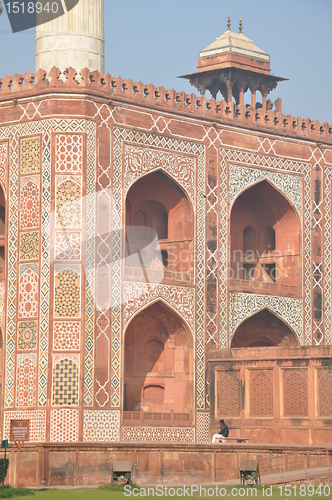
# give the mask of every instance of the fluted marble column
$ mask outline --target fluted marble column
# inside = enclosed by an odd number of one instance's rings
[[[104,63],[104,9],[103,0],[81,0],[71,11],[56,19],[41,25],[37,26],[36,37],[36,70],[42,68],[48,72],[54,65],[63,71],[70,66],[77,70],[80,70],[86,67],[91,71],[99,70],[103,75],[105,70]]]

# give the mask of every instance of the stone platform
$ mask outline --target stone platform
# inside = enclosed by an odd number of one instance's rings
[[[239,466],[242,460],[258,460],[261,476],[299,470],[305,471],[312,468],[332,466],[332,448],[311,446],[256,444],[245,443],[228,445],[222,444],[180,444],[156,443],[145,444],[137,443],[127,444],[119,443],[89,444],[78,443],[59,445],[26,445],[22,447],[20,461],[20,486],[34,487],[98,485],[111,482],[113,460],[129,460],[132,464],[132,477],[135,483],[148,485],[165,484],[209,484],[239,479]],[[17,460],[17,449],[13,444],[8,447],[9,468],[6,480],[10,485],[15,486]]]

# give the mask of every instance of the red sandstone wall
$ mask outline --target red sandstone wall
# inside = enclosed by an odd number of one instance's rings
[[[75,85],[71,70],[65,86],[54,78],[50,87],[45,84],[45,75],[39,73],[38,84],[34,88],[31,75],[26,76],[24,88],[18,74],[14,79],[14,88],[9,78],[4,78],[0,98],[0,144],[3,148],[0,162],[8,196],[9,177],[6,170],[9,156],[7,149],[9,126],[25,126],[25,132],[18,132],[18,137],[30,137],[29,126],[59,117],[65,118],[69,124],[65,133],[71,136],[70,123],[83,117],[94,124],[96,139],[93,148],[96,190],[113,187],[122,204],[121,217],[125,223],[125,178],[118,176],[117,168],[124,169],[128,145],[137,149],[138,164],[129,159],[137,168],[134,179],[151,172],[164,153],[167,157],[159,165],[186,194],[194,208],[194,215],[185,218],[188,240],[178,245],[178,252],[193,249],[194,257],[184,261],[185,270],[196,276],[193,281],[167,276],[162,284],[172,286],[170,295],[157,290],[153,301],[164,299],[168,307],[179,312],[195,339],[195,350],[190,361],[195,378],[196,419],[190,428],[196,440],[206,441],[216,425],[218,414],[213,397],[213,370],[206,384],[205,375],[209,359],[229,348],[231,340],[230,331],[233,324],[239,325],[239,308],[233,306],[232,292],[241,298],[246,318],[250,316],[253,306],[244,304],[243,297],[257,297],[257,308],[269,307],[289,325],[298,337],[299,344],[307,346],[331,346],[330,318],[331,312],[330,277],[331,273],[330,220],[331,201],[330,197],[332,154],[329,125],[272,113],[243,108],[169,91],[105,76],[106,88],[100,85],[100,75],[83,73],[83,84]],[[6,345],[8,354],[14,338],[15,348],[10,353],[13,365],[4,367],[3,380],[7,379],[7,389],[3,391],[2,414],[31,417],[41,411],[45,417],[42,440],[69,441],[109,440],[109,436],[88,434],[85,413],[92,410],[99,419],[109,411],[114,412],[116,423],[112,440],[123,440],[123,385],[124,333],[118,325],[126,319],[126,327],[137,312],[135,302],[121,311],[115,308],[102,314],[96,310],[90,352],[86,336],[79,352],[79,371],[80,391],[77,404],[56,404],[52,399],[52,347],[46,351],[46,365],[40,361],[44,353],[41,341],[31,354],[38,354],[38,367],[31,391],[36,403],[17,404],[17,386],[10,382],[9,371],[15,380],[18,355],[27,354],[19,349],[9,323],[19,319],[15,312],[4,319],[7,323]],[[248,282],[227,282],[226,269],[231,267],[230,253],[233,235],[236,240],[243,236],[243,227],[236,232],[230,224],[231,213],[229,201],[232,165],[254,170],[264,179],[265,172],[287,175],[276,190],[289,189],[291,176],[301,179],[301,196],[296,209],[302,211],[300,242],[294,217],[289,225],[286,217],[279,222],[288,226],[278,241],[283,250],[290,244],[295,254],[300,253],[292,269],[283,266],[284,282],[248,289]],[[250,432],[250,439],[286,442],[291,439],[307,444],[332,439],[325,425],[317,424],[313,396],[315,389],[313,374],[320,361],[308,376],[308,415],[292,415],[288,426],[283,427],[279,419],[257,421]],[[103,200],[96,224],[98,234],[108,227],[109,219],[102,217],[108,202]],[[241,400],[240,417],[233,425],[237,432],[246,433],[247,422]],[[107,293],[113,282],[101,274],[99,294]],[[79,320],[86,324],[84,305],[84,284],[82,280],[82,300]],[[301,313],[288,307],[294,297],[301,302]],[[18,144],[11,144],[11,163],[19,153]],[[54,142],[48,138],[53,156],[51,174],[54,183]],[[89,176],[82,173],[82,194],[86,188]],[[51,322],[45,331],[45,337],[52,343]],[[276,397],[283,382],[273,379]],[[256,352],[253,362],[258,370],[261,359]],[[52,410],[57,411],[63,420],[52,420]],[[153,298],[141,301],[141,308],[147,307]],[[39,428],[32,436],[33,441],[40,440]],[[47,374],[42,390],[41,368]],[[136,429],[132,425],[128,432],[132,440]],[[183,213],[178,218],[173,205],[174,219],[183,221]],[[55,190],[53,184],[50,203],[54,203]],[[23,370],[23,385],[30,370]],[[15,290],[16,284],[8,277],[8,284]],[[7,248],[17,257],[19,250]],[[324,418],[328,424],[332,415],[326,414]],[[145,188],[152,192],[154,186],[147,184]],[[16,308],[18,300],[14,297],[12,306]],[[59,438],[57,428],[65,430]],[[63,353],[70,354],[67,343]],[[123,128],[123,137],[119,137],[119,128]],[[170,224],[170,238],[175,227]],[[278,369],[272,363],[274,376]],[[324,291],[324,312],[321,304]],[[207,421],[212,416],[212,427]],[[289,288],[295,282],[296,290]],[[85,142],[88,135],[82,132]],[[245,373],[243,362],[240,369]]]

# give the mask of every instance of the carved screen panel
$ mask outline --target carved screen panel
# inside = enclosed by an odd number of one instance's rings
[[[272,369],[268,371],[252,372],[250,375],[249,397],[250,403],[250,417],[273,417],[274,411],[273,384],[273,374]]]
[[[332,417],[332,369],[328,370],[327,369],[323,370],[318,370],[318,413],[320,417]]]
[[[285,370],[284,375],[284,417],[308,417],[308,387],[306,371],[303,370],[298,372]]]
[[[238,371],[216,371],[216,399],[217,403],[216,406],[217,415],[221,417],[239,417],[241,413],[241,386],[240,375]]]

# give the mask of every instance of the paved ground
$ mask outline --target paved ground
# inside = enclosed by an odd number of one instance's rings
[[[265,485],[272,484],[288,483],[304,479],[308,479],[314,477],[325,476],[332,473],[332,466],[328,467],[307,468],[305,476],[304,469],[282,472],[273,473],[266,475],[261,475],[261,483]],[[234,479],[221,482],[216,484],[225,486],[240,485],[240,480],[236,480]]]

